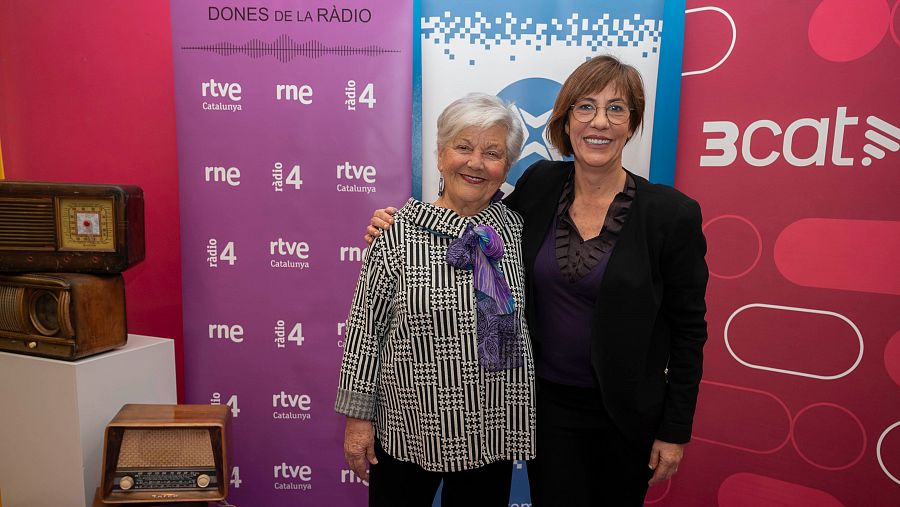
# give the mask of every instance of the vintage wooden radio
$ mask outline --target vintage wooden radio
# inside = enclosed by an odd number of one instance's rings
[[[226,498],[228,480],[226,450],[226,433],[230,415],[226,405],[151,405],[129,404],[124,406],[106,428],[100,496],[104,503],[147,503],[199,501],[217,501]]]
[[[124,283],[121,275],[98,275],[55,273],[42,274],[0,275],[0,350],[67,360],[73,360],[122,346],[127,341]]]
[[[144,258],[143,191],[135,186],[16,182],[0,182],[0,272],[63,272],[118,273]]]

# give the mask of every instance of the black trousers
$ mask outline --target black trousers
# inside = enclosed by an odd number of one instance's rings
[[[369,507],[431,507],[440,482],[444,481],[441,498],[441,507],[508,507],[512,474],[512,461],[506,460],[497,462],[475,469],[456,472],[433,472],[427,471],[415,464],[398,460],[387,454],[376,438],[375,449],[378,465],[370,465],[369,492]]]
[[[599,389],[566,386],[538,379],[536,422],[536,459],[527,463],[532,503],[533,507],[592,507],[596,506],[625,507],[642,506],[652,472],[648,467],[650,452],[626,440],[610,419],[604,407]]]

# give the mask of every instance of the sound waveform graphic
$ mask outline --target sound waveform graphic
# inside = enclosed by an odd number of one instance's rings
[[[181,46],[182,50],[214,53],[223,56],[230,56],[241,54],[255,59],[270,56],[283,63],[288,62],[299,56],[316,59],[326,56],[337,56],[341,57],[358,55],[375,57],[393,53],[400,53],[401,50],[387,49],[377,45],[358,46],[348,45],[336,45],[330,46],[316,40],[299,43],[287,35],[282,34],[272,42],[266,42],[255,38],[241,44],[226,42],[205,45],[191,46]]]

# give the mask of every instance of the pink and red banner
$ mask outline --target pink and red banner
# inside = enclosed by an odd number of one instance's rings
[[[386,3],[357,0],[335,4],[269,0],[257,2],[171,2],[175,75],[182,237],[186,395],[189,403],[228,404],[232,412],[229,502],[243,506],[363,504],[368,491],[343,460],[343,417],[333,412],[345,320],[363,254],[362,229],[373,209],[388,203],[402,203],[410,194],[412,1]]]
[[[900,177],[900,133],[898,3],[881,0],[827,0],[814,2],[744,1],[688,1],[676,186],[701,202],[709,248],[709,339],[694,434],[681,470],[672,482],[650,491],[648,505],[718,505],[724,507],[769,505],[896,506],[900,495],[900,284]]]
[[[805,2],[687,1],[676,185],[703,204],[711,279],[708,293],[710,334],[693,440],[676,479],[651,489],[647,505],[894,505],[900,492],[900,325],[897,304],[900,293],[900,203],[896,196],[900,143],[898,0],[829,0]],[[186,390],[189,403],[227,403],[233,412],[230,502],[236,505],[363,505],[367,490],[345,466],[341,450],[343,421],[332,409],[346,313],[362,254],[360,228],[375,207],[403,202],[410,192],[412,0],[400,4],[348,1],[339,6],[283,1],[213,5],[172,1],[179,153],[184,283]]]

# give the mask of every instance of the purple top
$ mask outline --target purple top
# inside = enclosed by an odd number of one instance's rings
[[[573,282],[566,280],[556,259],[554,243],[556,220],[554,226],[549,230],[535,261],[534,272],[535,289],[534,294],[537,316],[538,332],[542,342],[541,354],[536,357],[536,372],[538,377],[560,384],[584,387],[596,387],[590,359],[591,321],[598,292],[609,257],[608,253],[602,256],[599,263],[581,278]]]
[[[616,195],[608,210],[601,233],[595,238],[583,240],[567,213],[574,199],[574,187],[572,177],[568,180],[561,195],[556,217],[543,242],[534,265],[534,294],[539,336],[544,344],[536,361],[536,372],[539,377],[560,384],[583,387],[597,387],[591,364],[591,324],[598,293],[610,257],[619,234],[627,219],[636,191],[635,182],[629,173],[623,191]]]

